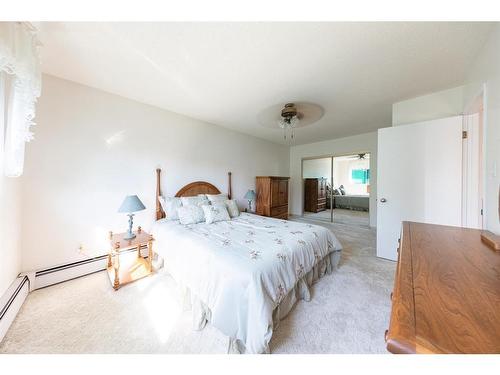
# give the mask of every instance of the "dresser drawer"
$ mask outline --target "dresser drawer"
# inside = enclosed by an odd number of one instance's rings
[[[286,204],[285,206],[275,207],[271,208],[271,216],[274,217],[280,216],[286,214],[287,216],[288,212],[288,207]]]

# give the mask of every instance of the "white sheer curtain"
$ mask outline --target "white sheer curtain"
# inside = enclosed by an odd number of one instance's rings
[[[10,177],[17,177],[23,174],[25,143],[34,138],[30,128],[34,123],[36,101],[41,92],[41,76],[38,50],[40,45],[35,28],[28,23],[14,22],[0,22],[0,128],[2,145],[0,161],[2,161],[4,174]]]

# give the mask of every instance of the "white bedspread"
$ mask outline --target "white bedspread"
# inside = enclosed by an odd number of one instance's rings
[[[273,329],[273,312],[301,279],[332,252],[340,252],[341,246],[331,231],[319,226],[264,217],[242,212],[240,216],[229,221],[206,224],[181,225],[178,221],[159,220],[152,229],[155,240],[155,251],[164,259],[166,268],[175,280],[190,290],[210,311],[206,319],[223,333],[243,345],[246,353],[260,353],[267,352]]]

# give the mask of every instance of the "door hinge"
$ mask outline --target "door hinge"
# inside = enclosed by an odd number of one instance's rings
[[[483,209],[480,210],[480,215],[483,216]]]
[[[466,131],[462,131],[462,139],[467,139],[468,137],[468,132]]]

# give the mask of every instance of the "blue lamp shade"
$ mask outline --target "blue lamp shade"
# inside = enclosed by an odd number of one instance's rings
[[[256,197],[256,195],[254,191],[255,190],[248,190],[244,197],[246,199],[250,201],[254,201]]]
[[[140,211],[145,209],[146,208],[137,195],[130,195],[125,198],[118,211],[120,213],[130,213]]]
[[[127,213],[129,217],[128,221],[129,225],[128,230],[124,237],[124,239],[130,240],[136,237],[132,230],[133,224],[133,220],[134,212],[140,211],[145,209],[144,205],[136,195],[128,195],[124,200],[118,211],[120,213]]]

